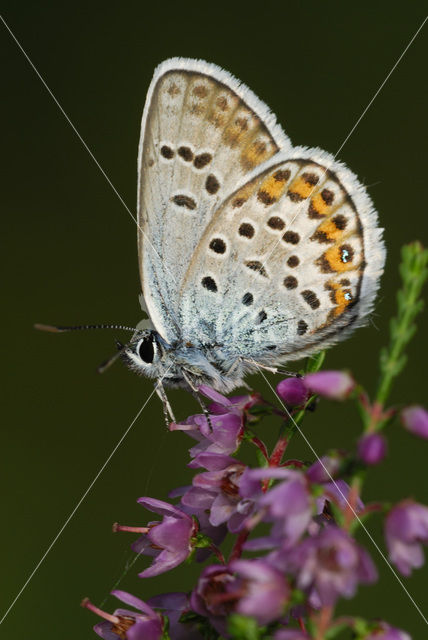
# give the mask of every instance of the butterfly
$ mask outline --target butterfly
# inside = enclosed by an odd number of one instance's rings
[[[150,85],[143,114],[138,159],[138,257],[143,295],[142,306],[149,317],[138,325],[128,345],[120,345],[120,354],[130,369],[169,386],[182,386],[196,390],[202,383],[226,394],[243,383],[244,376],[261,368],[275,368],[288,361],[311,355],[348,336],[357,327],[366,322],[372,309],[384,265],[385,249],[375,209],[364,187],[347,167],[319,148],[293,147],[271,111],[245,85],[216,65],[199,60],[172,57],[157,67]]]

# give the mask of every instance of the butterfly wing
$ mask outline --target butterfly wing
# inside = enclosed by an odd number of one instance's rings
[[[347,335],[354,327],[363,323],[372,308],[385,258],[382,231],[377,225],[377,215],[364,188],[350,171],[322,150],[295,148],[292,153],[280,154],[254,172],[253,176],[225,201],[215,214],[197,248],[182,287],[181,322],[185,339],[193,343],[217,344],[227,360],[239,356],[266,364],[299,358],[325,347]]]
[[[215,210],[236,185],[257,166],[278,152],[280,148],[291,148],[289,141],[266,106],[245,86],[217,66],[201,61],[177,58],[165,61],[156,69],[148,94],[143,116],[139,151],[138,234],[140,272],[145,301],[152,321],[159,332],[167,341],[172,342],[180,336],[180,322],[178,316],[179,292],[192,255]]]

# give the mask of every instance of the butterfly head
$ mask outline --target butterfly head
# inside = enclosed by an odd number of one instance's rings
[[[98,372],[102,373],[114,363],[120,357],[129,368],[141,375],[144,375],[150,378],[159,378],[164,374],[167,357],[167,345],[156,331],[151,328],[142,328],[142,326],[146,327],[148,323],[142,320],[136,328],[122,325],[112,324],[85,325],[71,326],[63,326],[40,324],[36,324],[34,328],[52,333],[61,333],[79,330],[110,329],[118,329],[134,332],[130,341],[123,344],[116,340],[118,350],[116,354],[101,364],[98,368]]]
[[[177,343],[169,344],[162,337],[152,326],[150,321],[143,320],[135,328],[123,325],[109,324],[66,326],[36,324],[34,328],[52,333],[62,333],[72,331],[103,329],[118,329],[133,332],[132,338],[124,344],[116,340],[118,351],[98,367],[98,372],[103,374],[119,357],[133,371],[140,375],[157,380],[163,380],[167,386],[183,387],[195,389],[202,384],[214,387],[221,392],[228,392],[240,384],[243,373],[243,365],[235,359],[232,363],[224,355],[217,345],[205,345],[205,353],[198,347],[189,342],[182,344]]]
[[[159,378],[164,371],[165,365],[165,351],[161,338],[157,332],[153,330],[139,330],[134,335],[130,342],[124,347],[120,345],[121,354],[121,358],[130,369],[139,374],[151,378]]]

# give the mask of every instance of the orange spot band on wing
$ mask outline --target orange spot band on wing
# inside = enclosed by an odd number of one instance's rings
[[[274,153],[274,149],[269,150],[267,143],[262,140],[255,140],[247,147],[246,147],[241,155],[241,161],[244,167],[248,170],[256,166],[270,157]]]
[[[311,204],[313,208],[318,214],[323,216],[327,214],[331,208],[331,205],[326,204],[326,203],[320,193],[317,193],[317,194],[313,196],[311,200]]]
[[[301,199],[305,199],[313,192],[315,187],[313,183],[304,179],[303,176],[298,176],[291,184],[289,190],[290,193],[295,194]]]
[[[326,219],[317,227],[317,232],[320,232],[325,235],[328,241],[334,241],[338,239],[343,234],[343,230],[337,228],[336,224],[330,219]]]
[[[351,270],[355,270],[359,265],[355,264],[353,252],[352,248],[347,245],[335,245],[327,250],[323,255],[323,257],[328,264],[331,270],[335,272],[342,273]]]
[[[285,188],[286,180],[278,179],[278,174],[281,172],[277,172],[276,174],[270,176],[263,181],[260,187],[259,192],[260,199],[270,204],[277,201],[282,194]]]
[[[335,317],[340,316],[353,301],[353,297],[350,289],[345,287],[338,283],[333,281],[329,281],[326,285],[326,288],[330,290],[330,294],[332,301],[336,306],[331,311],[332,316]]]

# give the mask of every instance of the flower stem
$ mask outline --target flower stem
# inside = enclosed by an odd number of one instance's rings
[[[333,613],[333,606],[324,606],[320,611],[318,616],[317,635],[315,636],[315,640],[325,640],[325,635],[328,630],[329,629]]]
[[[298,623],[301,630],[305,633],[306,633],[306,627],[303,618],[299,617],[298,619]]]
[[[232,549],[229,559],[229,563],[232,561],[241,557],[243,550],[243,546],[247,539],[249,535],[250,531],[245,528],[239,534]]]
[[[423,301],[420,296],[424,284],[428,276],[428,250],[424,249],[420,243],[416,242],[402,247],[402,259],[400,267],[400,273],[403,285],[397,294],[397,314],[390,322],[390,345],[382,350],[380,361],[381,377],[376,396],[376,402],[383,406],[388,398],[394,380],[404,368],[407,359],[404,350],[416,332],[415,318],[423,307]]]
[[[285,436],[279,438],[275,446],[269,459],[269,466],[276,467],[280,465],[281,461],[286,449],[289,442],[289,436]]]
[[[259,449],[263,456],[266,461],[268,461],[269,457],[267,449],[265,444],[258,437],[254,436],[251,438],[251,442]]]
[[[344,513],[344,529],[348,532],[353,522],[356,517],[356,509],[357,501],[359,497],[362,486],[362,480],[360,475],[355,475],[352,480],[349,494]]]
[[[213,543],[212,542],[209,546],[209,547],[217,558],[222,564],[226,564],[226,562],[223,554],[219,548]]]
[[[281,428],[279,437],[277,441],[269,458],[269,466],[276,467],[280,465],[284,454],[287,447],[295,431],[294,425],[286,422]]]

